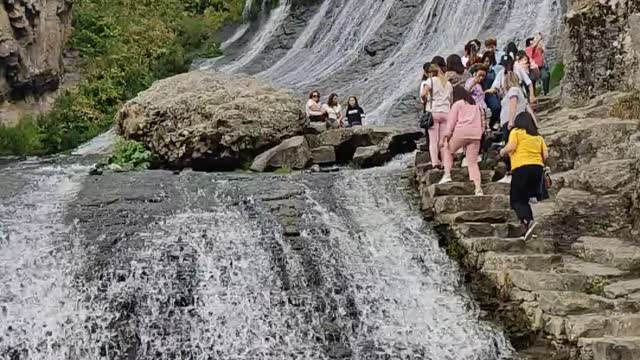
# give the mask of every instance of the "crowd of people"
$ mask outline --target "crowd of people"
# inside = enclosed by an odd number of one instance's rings
[[[357,126],[361,126],[365,116],[364,110],[360,106],[356,97],[352,96],[348,98],[347,105],[345,112],[343,114],[342,107],[339,102],[338,95],[334,93],[329,96],[326,103],[321,105],[320,100],[320,92],[313,90],[309,95],[306,106],[306,113],[309,120],[313,122],[317,122],[326,123],[327,128],[340,128]]]
[[[538,126],[533,106],[536,102],[536,88],[545,96],[549,91],[549,71],[545,59],[545,53],[542,33],[526,40],[524,49],[520,50],[515,42],[510,42],[500,51],[496,38],[489,38],[482,42],[476,39],[469,41],[464,48],[464,56],[453,54],[447,57],[435,56],[431,61],[424,64],[419,96],[423,109],[422,117],[430,120],[420,124],[425,128],[427,143],[424,149],[429,151],[432,167],[445,170],[440,183],[452,182],[451,172],[455,154],[461,151],[464,155],[463,166],[467,166],[470,180],[475,184],[475,195],[483,195],[479,165],[483,154],[496,138],[506,166],[506,175],[498,182],[511,183],[510,201],[528,237],[535,226],[530,202],[532,198],[541,199],[546,197],[544,166],[548,154],[546,145],[538,132]],[[337,94],[332,93],[322,105],[319,91],[311,91],[306,106],[306,113],[309,121],[325,123],[327,128],[342,128],[362,125],[365,115],[355,96],[349,97],[344,113]]]
[[[424,126],[428,142],[428,149],[433,167],[445,169],[440,184],[452,181],[451,173],[455,153],[464,152],[463,166],[467,166],[470,180],[475,184],[475,195],[483,195],[479,165],[482,149],[486,149],[490,141],[497,138],[507,170],[506,175],[498,182],[511,183],[510,202],[525,231],[525,237],[529,237],[535,225],[530,204],[531,198],[542,199],[546,196],[544,166],[548,154],[546,145],[538,132],[538,125],[533,107],[536,102],[536,88],[540,87],[545,96],[549,91],[549,72],[546,64],[542,33],[526,40],[525,50],[519,50],[516,43],[511,42],[500,52],[496,38],[488,38],[483,44],[477,39],[470,41],[464,46],[464,56],[453,54],[445,58],[436,55],[431,61],[424,64],[419,96],[429,120]]]

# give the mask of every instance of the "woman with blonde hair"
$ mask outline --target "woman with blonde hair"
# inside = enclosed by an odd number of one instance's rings
[[[514,120],[518,114],[525,112],[530,112],[535,123],[535,116],[530,106],[526,96],[520,85],[521,81],[514,71],[514,62],[510,57],[508,61],[502,60],[505,65],[504,73],[500,87],[500,91],[504,96],[501,105],[500,123],[505,139],[508,139],[511,130],[514,126]],[[507,173],[505,177],[498,181],[504,183],[511,183],[511,165],[510,158],[506,157],[505,161]],[[505,57],[509,57],[507,54]]]
[[[421,98],[425,106],[426,111],[431,112],[433,119],[433,126],[426,131],[429,139],[429,149],[432,165],[435,167],[441,167],[440,155],[440,151],[439,147],[444,133],[448,115],[451,104],[452,87],[445,74],[438,65],[432,63],[429,69],[429,74],[427,79],[422,82],[421,87]]]

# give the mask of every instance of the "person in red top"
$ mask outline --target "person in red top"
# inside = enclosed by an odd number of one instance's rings
[[[542,43],[543,38],[542,33],[537,33],[539,34],[534,37],[526,40],[526,48],[525,50],[530,60],[531,65],[534,70],[537,68],[540,75],[539,77],[542,81],[543,88],[543,92],[546,96],[549,92],[550,75],[549,70],[544,58],[545,53],[544,48],[543,41]]]

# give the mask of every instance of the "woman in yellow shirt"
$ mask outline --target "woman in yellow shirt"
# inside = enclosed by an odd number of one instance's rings
[[[539,133],[534,119],[529,112],[524,112],[517,115],[514,121],[513,128],[510,133],[508,143],[499,153],[503,156],[508,155],[511,161],[512,175],[510,194],[510,203],[525,230],[525,241],[529,238],[536,224],[533,218],[532,210],[528,200],[536,196],[543,180],[543,168],[548,155],[548,149],[542,137]]]

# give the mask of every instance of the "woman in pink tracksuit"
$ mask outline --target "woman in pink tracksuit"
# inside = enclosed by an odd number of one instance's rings
[[[450,107],[451,101],[452,86],[444,73],[437,64],[432,63],[429,69],[429,73],[427,77],[421,84],[421,97],[425,105],[426,110],[431,112],[433,116],[434,122],[433,126],[428,129],[429,145],[429,150],[432,164],[435,168],[440,166],[440,146],[446,125],[448,112]]]
[[[477,160],[480,149],[480,142],[485,124],[484,123],[483,113],[480,106],[476,104],[474,100],[464,87],[460,86],[456,86],[453,90],[453,104],[448,114],[448,119],[442,142],[442,153],[444,165],[444,175],[440,183],[444,183],[452,181],[451,176],[451,171],[453,164],[453,154],[460,148],[465,147],[470,180],[475,184],[475,195],[483,195],[481,184],[481,176]]]

